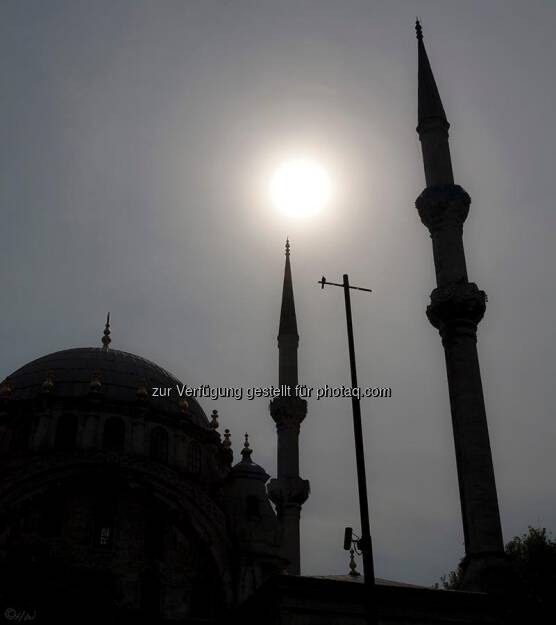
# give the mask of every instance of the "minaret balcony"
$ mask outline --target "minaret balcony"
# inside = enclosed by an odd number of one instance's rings
[[[431,294],[431,302],[427,309],[426,314],[431,324],[443,334],[447,331],[458,328],[462,330],[467,326],[472,333],[476,333],[476,327],[483,317],[486,309],[487,294],[478,288],[475,283],[463,282],[448,285],[434,289]]]
[[[416,200],[416,207],[422,222],[432,233],[452,227],[456,227],[461,228],[468,215],[471,199],[467,193],[461,186],[453,184],[447,184],[445,185],[436,185],[427,187]]]
[[[270,480],[268,487],[268,495],[270,499],[277,507],[282,509],[290,505],[294,505],[301,506],[307,499],[310,493],[310,485],[308,480],[303,479],[298,476],[284,477]]]

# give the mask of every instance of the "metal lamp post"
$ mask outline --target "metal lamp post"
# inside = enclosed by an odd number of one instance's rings
[[[330,282],[323,276],[319,283],[322,289],[327,285],[342,287],[344,291],[349,352],[352,393],[352,405],[354,432],[358,488],[362,535],[359,544],[363,558],[363,565],[366,609],[369,623],[373,625],[377,623],[377,614],[374,598],[375,592],[375,580],[372,543],[370,527],[363,441],[359,393],[358,386],[353,331],[350,294],[351,289],[369,292],[373,290],[350,285],[348,275],[344,274],[342,284]]]

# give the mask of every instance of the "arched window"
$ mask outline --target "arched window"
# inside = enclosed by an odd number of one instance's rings
[[[123,420],[116,417],[111,417],[104,423],[103,440],[102,448],[107,451],[120,452],[124,451],[125,433],[125,425]]]
[[[24,451],[29,449],[32,425],[32,417],[27,415],[19,418],[15,424],[12,434],[10,445],[10,449],[13,451]]]
[[[55,450],[70,450],[75,449],[78,424],[77,416],[69,414],[63,414],[58,420],[55,438]]]
[[[168,463],[168,434],[165,428],[158,426],[151,431],[150,440],[150,456],[153,461],[160,463]]]
[[[192,441],[189,445],[188,452],[188,461],[189,471],[194,474],[200,473],[201,469],[201,450],[200,446],[196,441]]]

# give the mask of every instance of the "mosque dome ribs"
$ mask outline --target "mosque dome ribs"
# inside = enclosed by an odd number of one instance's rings
[[[133,413],[137,408],[138,402],[148,406],[149,410],[158,414],[163,418],[174,418],[205,430],[211,430],[209,421],[196,399],[188,397],[184,403],[177,390],[183,386],[175,376],[153,362],[136,355],[118,350],[88,347],[64,350],[41,357],[25,365],[8,377],[11,387],[10,400],[15,402],[42,399],[48,394],[53,400],[77,404],[96,394],[104,403]],[[169,397],[151,397],[153,388],[171,388],[172,392]]]

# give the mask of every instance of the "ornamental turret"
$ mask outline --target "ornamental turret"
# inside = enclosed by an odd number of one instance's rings
[[[253,593],[266,579],[269,575],[281,572],[286,565],[286,561],[281,551],[281,529],[268,498],[265,485],[270,477],[263,468],[252,461],[252,451],[247,432],[241,452],[241,460],[231,468],[224,482],[224,503],[230,527],[235,540],[238,562],[236,595],[240,603]]]

